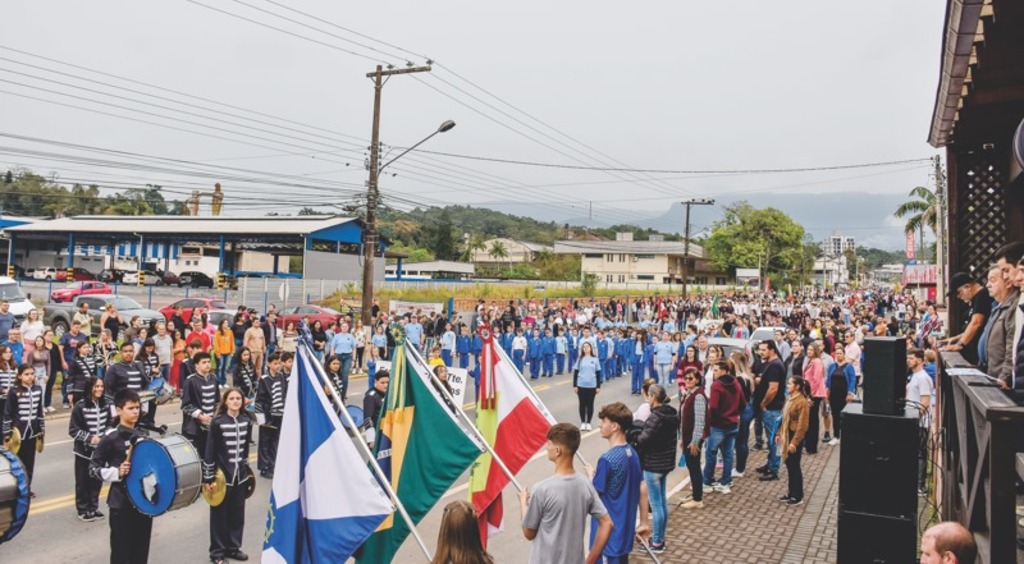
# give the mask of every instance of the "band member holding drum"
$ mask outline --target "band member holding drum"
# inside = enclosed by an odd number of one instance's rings
[[[116,405],[114,399],[120,391],[128,389],[138,393],[148,388],[149,382],[148,373],[145,367],[139,362],[135,360],[135,347],[130,341],[126,341],[120,345],[120,361],[107,368],[104,377],[104,384],[105,394],[112,411],[112,418],[116,417],[114,412]],[[148,405],[140,408],[144,414],[148,411]]]
[[[38,441],[42,441],[45,428],[45,423],[42,405],[43,395],[41,387],[35,384],[35,370],[31,364],[21,364],[17,370],[17,384],[8,391],[3,417],[2,430],[6,448],[16,454],[24,466],[30,488],[31,486]],[[20,448],[16,451],[11,448],[10,441],[15,428],[20,434],[21,440]],[[31,497],[36,497],[32,492]]]
[[[76,355],[69,367],[68,376],[70,381],[69,398],[69,403],[73,406],[77,401],[86,397],[85,392],[86,385],[89,380],[98,376],[96,357],[92,353],[92,345],[86,340],[78,343]]]
[[[198,453],[205,453],[209,427],[215,413],[220,392],[220,387],[213,374],[210,354],[205,352],[198,352],[192,359],[195,364],[197,372],[186,380],[182,387],[181,406],[183,419],[182,434],[195,446]]]
[[[287,354],[293,358],[290,353],[282,353],[276,352],[270,354],[268,359],[269,375],[261,379],[258,386],[255,411],[257,420],[260,426],[259,435],[258,460],[258,467],[261,477],[272,478],[274,472],[279,436],[279,431],[282,419],[287,389],[287,378],[282,368],[282,357]]]
[[[216,472],[221,471],[225,476],[226,490],[223,501],[219,505],[210,507],[210,556],[212,563],[221,564],[227,558],[244,561],[249,557],[241,550],[245,515],[245,502],[247,495],[247,482],[251,474],[248,464],[249,452],[249,438],[252,432],[252,422],[244,410],[244,394],[237,388],[231,387],[226,389],[216,411],[216,415],[210,425],[209,435],[203,457],[203,483],[208,492],[213,490]]]
[[[83,397],[74,405],[69,424],[69,433],[74,441],[73,451],[75,456],[75,500],[79,519],[88,522],[104,518],[104,514],[98,510],[98,500],[102,481],[91,475],[89,470],[94,450],[108,429],[108,408],[104,393],[103,381],[93,376],[85,383]]]
[[[123,480],[128,475],[131,465],[128,456],[129,448],[146,435],[145,431],[136,428],[141,412],[140,398],[136,390],[123,388],[115,395],[114,404],[118,420],[117,428],[108,430],[95,449],[89,470],[93,476],[111,484],[107,499],[110,514],[109,518],[111,554],[110,563],[115,564],[143,563],[148,561],[152,524],[152,518],[136,510],[130,499]],[[130,342],[126,344],[129,350],[133,348]]]

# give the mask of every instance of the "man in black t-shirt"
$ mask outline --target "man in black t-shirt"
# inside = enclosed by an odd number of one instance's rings
[[[785,401],[786,369],[780,358],[776,343],[770,338],[758,343],[758,353],[763,363],[763,368],[758,380],[754,395],[754,406],[764,426],[768,451],[767,464],[756,469],[761,474],[760,481],[777,480],[781,460],[775,439],[782,419],[782,411]]]
[[[972,364],[977,364],[979,360],[979,352],[978,345],[988,318],[992,310],[993,301],[987,289],[967,274],[959,271],[950,279],[950,297],[956,297],[970,305],[970,309],[967,317],[968,321],[966,328],[960,333],[942,342],[945,346],[941,350],[960,352],[964,359]]]

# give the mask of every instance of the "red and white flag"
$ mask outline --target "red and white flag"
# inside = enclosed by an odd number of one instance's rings
[[[556,422],[531,389],[508,357],[494,339],[488,328],[480,328],[482,342],[480,381],[476,424],[481,433],[512,474],[516,474],[545,443],[548,428]],[[472,467],[469,488],[471,500],[480,518],[481,541],[486,545],[488,537],[502,530],[503,507],[501,493],[510,480],[488,452],[484,452]]]

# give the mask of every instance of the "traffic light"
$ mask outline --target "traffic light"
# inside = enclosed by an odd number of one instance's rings
[[[70,284],[74,281],[74,271],[73,267],[68,267],[66,270],[66,282]]]
[[[217,273],[217,290],[224,290],[228,284],[226,280],[227,276],[224,272]]]
[[[7,276],[13,278],[15,275],[15,267],[13,264],[9,264],[7,270]]]
[[[138,272],[137,284],[138,288],[144,286],[145,282],[145,277],[146,275],[144,271],[140,269]]]

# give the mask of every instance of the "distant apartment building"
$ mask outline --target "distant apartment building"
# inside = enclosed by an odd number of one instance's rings
[[[555,242],[554,253],[559,254],[572,254],[581,256],[581,268],[583,272],[596,275],[599,282],[613,284],[637,283],[676,284],[683,282],[684,258],[688,256],[692,263],[688,283],[699,285],[724,285],[732,283],[728,273],[716,271],[704,257],[704,251],[699,245],[691,243],[687,256],[685,242],[667,242],[659,238],[646,241],[634,241],[631,233],[619,233],[616,241],[598,241],[564,240]]]
[[[825,238],[821,244],[822,252],[827,256],[835,257],[842,255],[845,250],[855,250],[856,246],[854,237],[850,236],[845,236],[834,232],[832,235]]]

